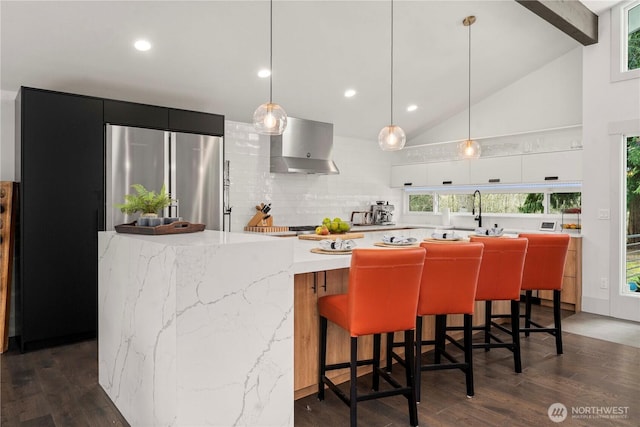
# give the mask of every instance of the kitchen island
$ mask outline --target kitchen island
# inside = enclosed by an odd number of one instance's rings
[[[99,339],[99,383],[129,423],[135,426],[238,425],[293,426],[293,315],[292,268],[294,240],[206,230],[198,233],[160,236],[148,236],[107,232],[99,232]]]
[[[351,255],[328,255],[312,253],[320,242],[293,238],[268,237],[261,233],[232,233],[205,231],[200,233],[166,236],[144,236],[101,232],[99,238],[99,382],[131,425],[293,425],[293,400],[317,391],[317,336],[318,330],[317,297],[347,291]],[[375,247],[385,234],[423,239],[432,235],[433,227],[364,232],[364,238],[354,239],[357,247]],[[329,345],[328,363],[349,360],[348,338],[342,329],[330,324],[328,334]],[[370,353],[373,346],[369,336],[359,342],[359,355]],[[425,317],[424,339],[432,338],[433,319]],[[474,324],[483,322],[484,304],[477,302]],[[334,371],[329,374],[337,382],[349,380],[346,372]],[[494,303],[494,312],[508,312],[509,302]],[[450,316],[450,322],[460,322],[463,316]],[[455,231],[465,238],[469,231]]]

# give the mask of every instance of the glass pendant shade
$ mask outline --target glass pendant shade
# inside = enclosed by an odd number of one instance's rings
[[[401,150],[405,145],[406,141],[406,137],[405,133],[401,127],[394,125],[390,125],[383,128],[380,132],[378,136],[378,140],[380,148],[384,151],[394,151]]]
[[[261,105],[255,110],[253,117],[253,123],[254,127],[258,133],[268,135],[279,135],[283,133],[287,125],[287,115],[283,108],[277,104],[269,102]]]
[[[460,143],[458,147],[459,156],[465,159],[475,159],[479,158],[481,153],[481,149],[480,144],[476,141],[468,139]]]

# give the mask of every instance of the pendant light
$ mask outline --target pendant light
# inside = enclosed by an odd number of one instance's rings
[[[476,21],[476,16],[468,16],[463,21],[463,25],[469,28],[468,37],[469,37],[468,46],[469,53],[468,64],[469,69],[468,74],[468,138],[459,144],[458,150],[461,157],[467,159],[476,159],[480,157],[481,148],[478,142],[471,140],[470,128],[471,106],[471,27]]]
[[[390,104],[390,124],[381,130],[378,136],[379,147],[384,151],[394,151],[401,150],[404,146],[406,142],[406,135],[402,128],[393,124],[393,57],[393,0],[391,0],[391,46],[390,53],[391,51],[390,60],[391,67]]]
[[[287,115],[283,108],[279,105],[272,102],[273,50],[273,17],[272,8],[273,0],[270,0],[270,69],[271,73],[269,77],[269,102],[261,105],[256,109],[253,115],[253,121],[254,127],[258,133],[268,135],[281,135],[287,127]]]

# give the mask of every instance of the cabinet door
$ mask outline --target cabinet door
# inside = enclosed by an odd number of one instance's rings
[[[103,103],[101,99],[23,88],[21,92],[19,119],[21,123],[20,172],[20,216],[18,252],[19,261],[17,278],[21,294],[22,346],[34,341],[51,340],[74,335],[95,335],[97,328],[97,231],[102,228],[104,175],[103,158]]]
[[[318,370],[318,332],[317,295],[314,286],[314,272],[294,275],[294,390],[299,390],[317,384]]]
[[[169,124],[169,110],[165,107],[154,106],[143,104],[113,100],[104,100],[104,122],[109,124],[166,130]]]
[[[427,171],[428,165],[424,163],[419,164],[414,164],[391,166],[391,187],[395,188],[399,188],[413,186],[422,186],[427,184]]]
[[[522,182],[528,182],[571,181],[578,181],[582,180],[582,150],[566,151],[548,153],[532,154],[522,156]]]
[[[460,185],[469,183],[469,160],[459,160],[457,161],[451,161],[431,163],[427,164],[427,181],[428,185]]]
[[[483,158],[475,160],[469,163],[469,175],[471,184],[506,183],[519,183],[522,179],[522,165],[521,156],[507,156],[505,157]]]
[[[169,109],[169,127],[172,131],[203,134],[217,136],[224,136],[224,116],[220,115],[176,109]]]

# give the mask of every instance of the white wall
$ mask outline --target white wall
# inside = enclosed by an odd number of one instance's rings
[[[577,48],[562,56],[473,105],[471,109],[471,138],[479,138],[520,133],[580,124],[582,119],[581,115],[582,105],[582,48]],[[466,139],[468,124],[468,113],[466,107],[463,111],[423,133],[410,139],[411,145]]]
[[[15,181],[15,140],[14,136],[15,124],[15,109],[14,104],[17,93],[10,91],[1,91],[0,96],[0,181]]]
[[[599,16],[599,43],[583,48],[583,165],[584,169],[583,192],[583,310],[605,315],[613,314],[610,307],[610,292],[617,292],[618,287],[616,270],[622,254],[616,242],[620,238],[615,234],[620,233],[617,220],[598,220],[598,212],[602,209],[608,210],[613,214],[619,211],[624,194],[619,191],[621,182],[620,169],[618,162],[619,147],[612,145],[622,143],[620,139],[612,143],[608,128],[612,124],[640,119],[640,79],[636,79],[611,82],[610,70],[611,52],[611,12],[608,11]],[[601,289],[600,282],[603,277],[610,282],[610,289]]]
[[[401,192],[389,187],[391,158],[390,153],[381,151],[376,141],[368,141],[359,139],[335,136],[332,157],[340,171],[340,175],[317,175],[269,173],[269,139],[256,133],[251,124],[227,121],[225,125],[225,156],[230,162],[230,204],[232,208],[232,231],[242,231],[244,226],[255,213],[255,205],[261,202],[272,203],[272,214],[275,225],[312,225],[321,223],[323,217],[349,219],[352,211],[369,209],[376,200],[383,200],[396,205],[400,204]]]

